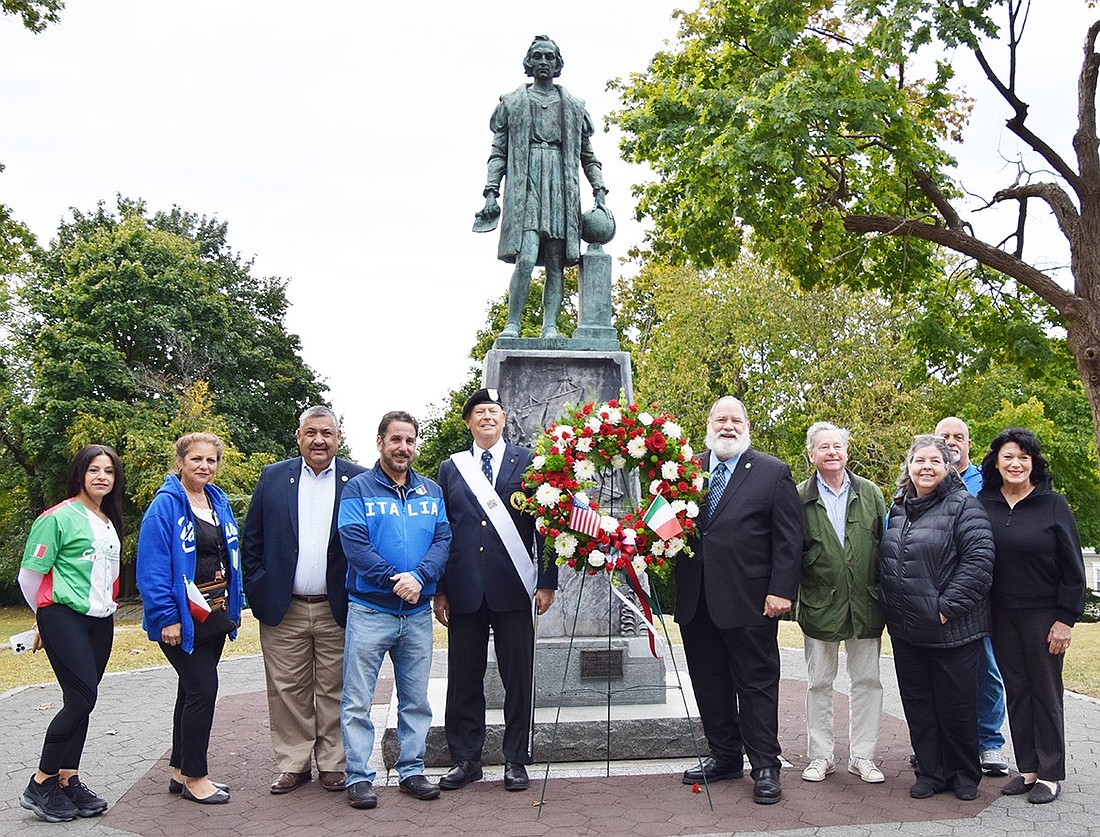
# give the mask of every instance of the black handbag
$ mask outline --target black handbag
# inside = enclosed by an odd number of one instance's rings
[[[223,570],[219,569],[216,573],[213,581],[197,586],[212,610],[203,622],[193,618],[194,642],[199,643],[209,641],[228,634],[237,629],[238,625],[229,617],[228,610],[227,585]]]

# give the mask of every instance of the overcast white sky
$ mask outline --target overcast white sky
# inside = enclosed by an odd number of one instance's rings
[[[489,144],[488,118],[500,94],[524,82],[521,60],[533,34],[548,33],[562,48],[566,66],[559,82],[584,99],[599,128],[617,101],[603,89],[608,79],[638,71],[676,30],[672,10],[693,3],[658,0],[585,0],[380,3],[339,0],[323,4],[264,0],[192,0],[172,3],[143,0],[70,0],[59,24],[35,37],[13,19],[0,20],[0,197],[46,243],[70,206],[89,211],[100,199],[113,206],[115,193],[144,198],[152,210],[176,205],[229,222],[230,246],[255,261],[255,272],[289,279],[289,328],[301,336],[305,360],[325,379],[358,459],[373,461],[376,422],[384,411],[401,407],[419,415],[465,378],[468,351],[490,300],[504,293],[511,268],[495,259],[497,236],[470,233],[473,214],[480,206]],[[1088,19],[1084,0],[1043,0],[1035,5],[1059,14],[1033,20],[1024,67],[1033,128],[1051,130],[1051,142],[1068,154],[1082,41]],[[643,235],[631,217],[630,186],[646,172],[618,161],[618,135],[598,133],[594,140],[620,230],[608,250],[619,257]],[[1015,145],[1003,136],[1004,108],[981,107],[990,96],[976,78],[969,87],[980,102],[971,134],[990,137],[1008,154]],[[964,174],[977,185],[1003,167],[987,146],[962,159]],[[960,55],[959,72],[973,73],[972,58]]]

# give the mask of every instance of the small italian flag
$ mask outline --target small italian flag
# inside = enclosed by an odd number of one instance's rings
[[[186,582],[186,590],[188,601],[190,614],[196,620],[203,623],[211,612],[211,608],[193,580],[188,579]]]
[[[33,554],[36,559],[40,559],[45,558],[48,552],[48,547],[44,544],[38,544],[35,548]]]
[[[668,540],[679,535],[683,531],[678,519],[671,506],[662,496],[658,495],[654,500],[644,518],[646,526],[663,540]]]

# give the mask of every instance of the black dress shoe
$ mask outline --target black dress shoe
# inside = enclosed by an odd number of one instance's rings
[[[479,760],[468,760],[457,763],[439,780],[438,787],[444,790],[452,790],[459,789],[472,782],[477,781],[483,778],[483,770]]]
[[[370,781],[360,781],[347,786],[346,790],[346,794],[350,806],[357,809],[372,809],[376,807],[377,803],[377,795]]]
[[[184,787],[184,785],[173,778],[170,778],[168,786],[168,791],[172,794],[181,794]],[[222,783],[211,781],[212,785],[219,790],[230,792],[230,786]]]
[[[763,768],[753,771],[754,784],[753,791],[753,801],[758,804],[773,804],[779,802],[781,797],[780,774],[779,768]]]
[[[504,777],[504,786],[507,791],[523,791],[528,789],[529,785],[529,778],[524,764],[507,762],[505,766]]]
[[[422,774],[415,774],[399,782],[399,791],[413,795],[416,799],[423,800],[430,800],[435,799],[440,796],[440,791],[439,787]]]
[[[692,784],[742,778],[744,774],[743,765],[719,762],[711,756],[703,761],[701,766],[696,766],[684,771],[682,778],[683,784]]]
[[[205,797],[196,797],[185,785],[181,792],[181,798],[202,804],[222,804],[230,802],[230,795],[226,790],[217,789],[211,794]]]

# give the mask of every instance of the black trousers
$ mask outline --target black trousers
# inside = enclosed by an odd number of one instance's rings
[[[114,617],[92,617],[78,613],[61,603],[38,608],[37,622],[43,646],[62,690],[63,706],[48,726],[38,768],[43,774],[54,775],[61,769],[77,771],[86,740],[89,717],[97,701],[98,685],[102,678],[112,649]]]
[[[981,639],[953,648],[936,648],[917,646],[892,636],[895,665],[905,717],[909,727],[911,742],[918,761],[917,779],[930,783],[936,791],[977,786],[982,776],[979,757],[977,725],[977,670],[983,656],[983,643]]]
[[[690,623],[680,625],[688,668],[703,727],[712,755],[723,764],[743,765],[742,747],[753,770],[781,767],[778,733],[778,700],[780,661],[777,640],[778,622],[770,619],[761,626],[721,629],[715,626],[706,608],[705,597],[701,596],[698,610]]]
[[[185,653],[180,646],[171,646],[161,642],[160,646],[165,656],[178,674],[178,686],[173,718],[172,745],[169,765],[179,769],[184,776],[196,778],[208,775],[207,754],[218,690],[218,664],[227,638],[224,634],[207,641],[194,644],[192,654]]]
[[[1035,609],[995,609],[993,613],[993,641],[994,651],[1004,681],[1013,749],[1020,773],[1036,773],[1040,779],[1057,782],[1065,778],[1064,691],[1062,676],[1064,656],[1051,654],[1046,640],[1050,629],[1057,618],[1055,609],[1039,608]]]
[[[485,602],[475,614],[450,614],[448,634],[448,675],[445,717],[445,734],[451,756],[455,762],[481,759],[486,733],[484,684],[490,626],[493,632],[495,653],[505,691],[503,753],[506,762],[528,764],[532,762],[529,737],[532,714],[532,691],[534,630],[531,610],[498,612],[492,611]]]

